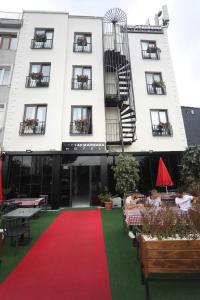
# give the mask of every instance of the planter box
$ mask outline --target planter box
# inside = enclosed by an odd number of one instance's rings
[[[143,273],[144,279],[148,279],[149,275],[155,273],[155,274],[164,273],[174,273],[180,274],[191,273],[200,273],[200,240],[146,240],[141,234],[140,245],[140,261],[143,269]]]

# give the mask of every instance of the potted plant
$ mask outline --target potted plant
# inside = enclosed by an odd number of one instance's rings
[[[161,49],[156,46],[151,46],[149,45],[147,49],[147,53],[152,54],[150,53],[154,53],[161,52]]]
[[[78,119],[74,121],[76,130],[77,131],[80,133],[83,133],[87,132],[88,124],[88,120],[86,119]]]
[[[165,88],[165,84],[164,81],[160,80],[159,81],[155,80],[154,80],[152,84],[153,87],[156,88]]]
[[[86,83],[87,85],[88,81],[88,78],[89,80],[88,75],[77,75],[77,82],[79,82],[83,84]]]
[[[139,180],[139,163],[134,157],[120,154],[118,158],[118,160],[117,165],[113,167],[114,173],[114,177],[116,181],[116,191],[118,191],[121,195],[126,196],[127,192],[135,188]]]
[[[46,34],[41,34],[43,33],[39,34],[37,32],[34,36],[34,40],[37,42],[46,42],[47,38],[46,39]]]
[[[41,80],[43,77],[43,73],[41,72],[32,72],[30,75],[31,79],[36,80]]]
[[[102,205],[104,206],[107,211],[108,211],[112,210],[113,204],[112,199],[111,201],[112,196],[111,193],[106,192],[102,192],[102,193],[98,195],[99,200],[100,200]]]
[[[84,46],[82,47],[87,46],[87,41],[85,37],[84,36],[82,37],[78,37],[77,40],[77,45],[80,46]]]
[[[143,219],[143,223],[142,232],[140,238],[140,259],[143,275],[145,280],[148,280],[150,274],[154,273],[158,274],[159,273],[191,273],[200,272],[200,251],[196,251],[200,249],[200,207],[194,207],[188,211],[188,214],[179,214],[171,208],[167,208],[159,210],[149,207],[151,208],[146,208],[141,212]]]

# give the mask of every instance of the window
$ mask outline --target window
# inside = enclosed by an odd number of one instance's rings
[[[72,89],[76,89],[81,90],[79,89],[88,90],[92,89],[92,68],[88,66],[74,66],[73,69],[72,87]]]
[[[160,54],[161,50],[157,47],[156,42],[157,41],[141,41],[142,57],[145,59],[156,59],[156,60],[160,59]]]
[[[17,35],[11,34],[0,34],[0,49],[7,50],[16,50],[17,46]]]
[[[91,33],[75,33],[74,36],[74,40],[73,51],[76,52],[84,52],[88,53],[92,52],[92,37]]]
[[[2,67],[0,65],[0,85],[9,85],[10,80],[10,76],[11,68],[6,66]]]
[[[34,33],[34,37],[31,42],[31,48],[34,49],[51,49],[53,46],[53,40],[54,30],[52,29],[48,29],[36,28]]]
[[[23,122],[20,123],[20,135],[37,134],[45,134],[46,120],[47,106],[45,105],[25,105]]]
[[[49,85],[50,74],[50,70],[51,64],[49,63],[31,63],[30,66],[30,71],[29,75],[26,80],[26,87],[48,87]]]
[[[75,105],[72,109],[71,119],[70,132],[72,134],[79,134],[77,135],[84,134],[92,134],[92,108],[87,106],[75,107]]]
[[[146,77],[147,91],[148,94],[165,95],[166,93],[166,88],[165,84],[162,79],[162,74],[160,73],[151,73],[147,72],[145,73]]]
[[[172,136],[172,127],[169,121],[168,116],[167,110],[152,110],[150,111],[151,115],[152,129],[153,136]]]

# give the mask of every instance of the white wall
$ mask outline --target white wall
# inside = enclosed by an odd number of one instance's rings
[[[23,25],[20,33],[12,84],[10,93],[4,140],[4,147],[5,151],[23,151],[27,149],[36,150],[48,150],[52,149],[61,150],[61,130],[64,90],[64,81],[66,57],[66,49],[68,45],[67,41],[68,27],[68,15],[65,13],[61,14],[25,12],[24,15]],[[47,115],[46,131],[45,135],[25,136],[19,136],[19,128],[20,124],[23,120],[24,104],[48,104]],[[50,84],[48,88],[25,88],[26,75],[28,77],[30,62],[51,62]],[[34,32],[34,27],[49,28],[54,28],[54,34],[53,49],[31,49],[30,47]]]
[[[164,34],[159,34],[129,33],[129,40],[131,60],[136,109],[136,114],[137,118],[136,129],[137,141],[130,146],[126,146],[126,151],[130,151],[137,152],[153,150],[154,151],[183,151],[187,145],[186,138],[179,100],[177,91],[176,84],[172,62],[168,41],[166,29]],[[156,137],[152,136],[150,113],[150,109],[167,109],[169,120],[172,126],[173,132],[173,137]],[[147,93],[146,86],[145,71],[161,72],[166,86],[167,95],[148,95]],[[140,40],[157,40],[157,46],[161,49],[160,60],[146,59],[142,59]]]
[[[65,94],[63,106],[62,140],[64,142],[105,142],[105,118],[104,95],[103,67],[102,32],[102,18],[79,17],[71,16],[69,18],[68,42],[66,72],[66,78]],[[93,131],[91,135],[78,135],[74,136],[69,134],[69,129],[71,118],[71,105],[92,106],[92,123]],[[73,65],[88,66],[92,66],[92,90],[71,90],[72,68]],[[73,52],[74,32],[84,32],[92,34],[92,53],[79,53]]]

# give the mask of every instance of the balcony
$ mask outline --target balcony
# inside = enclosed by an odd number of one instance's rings
[[[114,120],[110,120],[106,122],[106,138],[107,144],[114,145],[116,144],[117,145],[121,144],[120,129],[120,125],[118,121]]]
[[[81,120],[76,120],[70,123],[70,134],[73,135],[85,135],[92,134],[92,127],[90,122],[88,121],[90,120],[84,119],[79,119]]]
[[[32,39],[31,42],[31,49],[52,49],[53,45],[53,39],[47,39],[44,41],[37,41],[37,39]]]
[[[76,78],[72,78],[72,89],[77,90],[91,90],[92,88],[92,79],[85,78],[84,80],[80,79],[78,79],[78,77]],[[81,74],[80,76],[82,76]]]
[[[74,43],[73,46],[73,52],[84,53],[91,53],[92,51],[92,43],[88,43],[88,42],[86,43],[82,45],[81,45],[78,43]]]
[[[142,58],[144,59],[148,59],[159,60],[160,58],[160,52],[161,51],[157,50],[154,52],[150,52],[147,50],[142,50]]]
[[[156,85],[152,83],[153,84],[147,84],[147,93],[153,95],[166,95],[166,86],[163,84],[159,85],[161,86],[157,85]]]
[[[171,125],[168,123],[161,123],[158,125],[152,125],[152,132],[153,136],[173,136],[173,133]]]
[[[43,135],[45,134],[46,122],[39,122],[36,120],[27,120],[25,121],[20,123],[19,134],[19,135],[23,136],[24,135]]]
[[[49,87],[49,82],[50,76],[42,76],[34,77],[30,75],[26,77],[26,85],[24,85],[28,88],[47,87]]]

